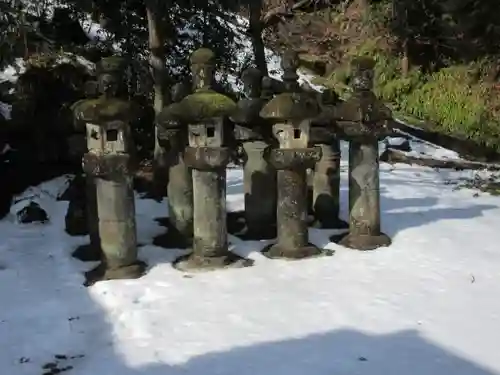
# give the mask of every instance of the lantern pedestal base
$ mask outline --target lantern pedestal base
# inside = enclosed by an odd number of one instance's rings
[[[102,251],[99,246],[95,245],[88,243],[90,244],[85,244],[77,247],[72,254],[72,257],[84,262],[99,261],[102,259]]]
[[[340,235],[335,235],[329,238],[331,241],[348,248],[357,250],[364,251],[374,250],[380,247],[386,247],[391,245],[392,241],[388,235],[381,233],[378,235],[355,235],[348,233]]]
[[[92,270],[85,273],[85,280],[84,286],[90,286],[100,281],[126,279],[137,279],[141,277],[146,273],[147,264],[141,261],[137,261],[130,265],[122,267],[116,268],[107,268],[104,262]]]
[[[254,262],[253,260],[241,257],[233,253],[229,253],[223,256],[215,257],[201,257],[191,252],[190,254],[184,255],[174,261],[173,266],[175,269],[186,272],[204,272],[213,271],[221,269],[238,268],[243,268],[253,266]]]
[[[169,249],[184,249],[188,248],[192,246],[192,237],[188,238],[184,235],[168,221],[165,224],[167,231],[166,233],[156,236],[153,241],[153,245]]]
[[[265,256],[271,259],[281,259],[298,260],[308,258],[323,256],[332,256],[335,252],[331,250],[321,249],[312,244],[299,248],[293,249],[283,247],[279,244],[275,244],[269,245],[260,253]]]
[[[277,234],[277,228],[275,224],[269,223],[264,222],[257,227],[257,226],[251,229],[247,226],[244,212],[229,212],[227,215],[227,223],[228,233],[229,233],[243,240],[268,240],[276,238]]]

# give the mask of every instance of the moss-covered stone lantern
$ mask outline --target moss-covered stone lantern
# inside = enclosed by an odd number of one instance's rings
[[[311,144],[321,148],[322,155],[319,161],[315,164],[313,172],[310,177],[310,182],[312,189],[312,209],[315,221],[314,225],[320,228],[327,229],[339,229],[346,228],[347,224],[339,218],[339,212],[340,202],[339,198],[340,186],[340,162],[341,156],[340,147],[340,143],[335,133],[334,106],[339,103],[338,97],[333,89],[327,89],[319,95],[319,104],[322,112],[314,119],[311,131]]]
[[[102,252],[100,245],[98,222],[97,203],[96,188],[94,176],[85,173],[85,185],[83,197],[83,201],[86,219],[89,238],[89,243],[78,246],[72,254],[73,257],[82,261],[99,261],[102,257]],[[75,102],[71,107],[73,114],[75,133],[69,144],[75,154],[79,154],[80,161],[86,151],[87,153],[86,128],[86,120],[83,116],[82,110],[87,104],[89,100],[94,100],[100,96],[97,90],[90,90],[85,90],[86,98]],[[74,205],[82,204],[77,200],[72,200],[69,205],[68,210],[75,209]],[[87,82],[87,87],[97,87],[97,80]],[[84,144],[83,150],[77,145]],[[81,176],[77,176],[74,180],[78,181]]]
[[[277,171],[278,198],[277,207],[277,243],[265,249],[263,253],[272,258],[283,258],[298,259],[312,256],[320,255],[322,251],[308,242],[308,222],[306,170],[313,167],[321,156],[321,150],[316,147],[309,148],[311,122],[318,114],[319,110],[317,102],[308,95],[302,93],[297,81],[298,55],[294,52],[286,52],[282,58],[283,76],[286,92],[278,95],[268,102],[260,112],[260,116],[269,121],[272,125],[273,134],[279,143],[279,148],[270,149],[266,156],[267,160]]]
[[[182,119],[188,126],[188,146],[185,151],[185,162],[192,170],[193,182],[194,218],[193,250],[191,254],[179,258],[173,265],[178,269],[187,271],[192,270],[208,270],[229,267],[247,266],[252,264],[251,260],[244,259],[229,251],[226,217],[226,167],[231,159],[232,151],[228,145],[228,139],[231,135],[231,129],[228,129],[228,118],[236,108],[236,103],[226,96],[218,93],[211,89],[214,78],[215,62],[215,56],[210,49],[202,48],[195,51],[191,56],[190,61],[195,91],[180,102],[179,109],[182,114]]]
[[[353,92],[350,98],[335,108],[335,116],[340,137],[349,141],[349,233],[340,240],[340,244],[347,247],[360,250],[370,250],[391,244],[390,238],[381,231],[380,207],[379,166],[379,154],[378,141],[393,133],[390,125],[392,116],[390,111],[382,102],[378,100],[373,92],[374,69],[375,63],[373,59],[366,57],[357,57],[352,62],[352,86]]]
[[[144,273],[145,264],[137,259],[137,249],[134,193],[132,184],[134,171],[132,138],[130,131],[130,123],[137,116],[133,104],[119,97],[119,85],[124,68],[124,60],[118,57],[110,57],[102,60],[97,67],[99,86],[102,94],[99,98],[85,101],[75,109],[80,119],[86,122],[87,142],[88,151],[83,158],[83,171],[95,178],[97,201],[99,237],[104,260],[98,267],[86,273],[86,286],[100,280],[134,278],[140,277]]]
[[[168,232],[157,239],[159,245],[169,248],[185,248],[191,246],[193,233],[193,183],[191,170],[184,161],[184,152],[187,145],[187,124],[182,121],[183,115],[180,109],[180,103],[191,91],[187,84],[177,83],[172,88],[172,97],[173,103],[164,108],[156,119],[158,142],[163,149],[169,172],[167,189],[169,220],[168,227]]]
[[[242,143],[244,164],[245,220],[245,229],[237,234],[246,239],[258,240],[263,239],[271,239],[276,237],[276,202],[277,198],[276,183],[276,171],[264,158],[264,152],[274,141],[270,127],[266,121],[258,115],[267,100],[261,97],[261,88],[263,76],[260,70],[253,68],[249,68],[243,72],[242,79],[244,86],[245,97],[238,102],[236,110],[231,118],[235,125],[235,139]]]

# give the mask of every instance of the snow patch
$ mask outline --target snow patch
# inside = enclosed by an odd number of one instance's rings
[[[180,251],[162,249],[152,245],[153,237],[165,231],[153,219],[165,216],[166,203],[136,197],[140,257],[149,263],[149,273],[141,279],[102,282],[88,289],[82,287],[82,272],[95,265],[80,263],[69,256],[75,247],[87,241],[87,237],[69,237],[63,230],[67,203],[55,199],[67,187],[67,177],[62,177],[29,189],[12,208],[13,213],[35,199],[52,219],[47,225],[19,225],[8,219],[0,221],[0,265],[0,299],[5,308],[0,310],[0,362],[5,373],[24,375],[39,373],[42,366],[50,361],[72,366],[73,375],[96,373],[133,375],[142,374],[293,374],[407,374],[411,375],[432,374],[487,375],[500,374],[500,362],[495,344],[500,326],[498,301],[490,296],[500,294],[498,236],[490,229],[500,226],[500,198],[482,194],[478,198],[468,189],[455,191],[446,181],[471,177],[473,172],[437,171],[427,168],[399,164],[392,166],[381,164],[382,229],[394,239],[391,247],[368,253],[351,251],[328,241],[331,231],[310,229],[310,240],[321,247],[336,250],[335,256],[294,262],[271,261],[258,253],[269,241],[242,241],[230,236],[234,251],[256,260],[256,266],[241,270],[228,270],[189,277],[173,269],[169,263]],[[233,210],[243,208],[244,193],[241,168],[227,171],[228,206]],[[341,216],[345,219],[347,211],[347,153],[342,154]]]

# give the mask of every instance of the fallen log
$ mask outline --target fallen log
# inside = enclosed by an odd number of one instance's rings
[[[416,157],[400,151],[388,148],[380,155],[380,161],[391,164],[400,163],[423,166],[433,168],[451,169],[460,170],[477,170],[500,171],[500,165],[478,162],[466,161],[468,160],[454,159],[443,160],[424,157]]]
[[[419,127],[408,125],[401,121],[396,119],[391,125],[400,131],[423,141],[457,152],[462,157],[469,159],[477,160],[479,162],[484,162],[488,161],[495,162],[500,162],[500,154],[494,148],[481,144],[469,139],[460,139],[453,136],[440,133],[429,129],[430,125]]]

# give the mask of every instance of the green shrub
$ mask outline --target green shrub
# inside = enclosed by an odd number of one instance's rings
[[[471,139],[480,143],[500,149],[500,96],[495,92],[494,83],[487,79],[490,63],[486,61],[480,61],[467,65],[456,65],[442,69],[432,74],[425,74],[417,67],[412,67],[405,78],[401,75],[400,62],[399,58],[377,48],[377,42],[367,40],[363,45],[347,54],[345,63],[335,70],[326,80],[328,86],[335,88],[341,97],[345,97],[349,92],[348,84],[350,76],[349,59],[357,55],[367,55],[373,57],[377,63],[375,71],[375,92],[383,100],[391,104],[394,110],[401,113],[433,124],[436,131],[456,136],[463,139]]]
[[[413,90],[407,95],[398,99],[398,107],[406,113],[418,118],[432,122],[436,125],[437,130],[463,138],[473,139],[482,143],[500,148],[499,121],[492,108],[496,101],[493,96],[492,85],[477,80],[476,71],[473,66],[458,65],[443,69],[431,75],[423,85]]]

